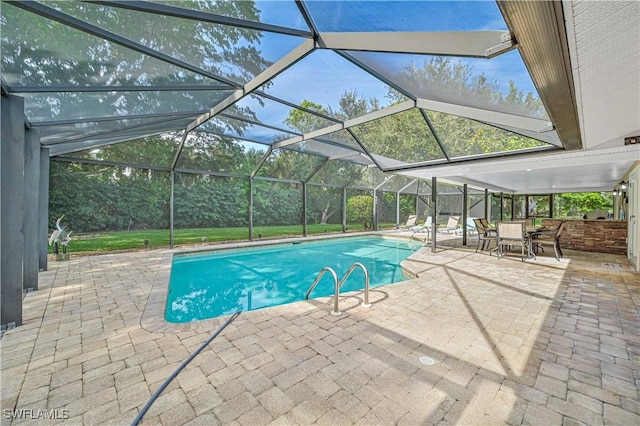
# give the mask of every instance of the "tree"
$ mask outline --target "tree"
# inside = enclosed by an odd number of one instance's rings
[[[372,229],[373,221],[373,197],[370,195],[359,195],[351,197],[347,200],[347,217],[348,221],[353,222],[361,223],[365,229]]]
[[[285,120],[285,124],[301,133],[306,133],[327,126],[327,120],[319,116],[297,109],[293,109],[289,112],[289,116]],[[329,115],[330,111],[321,105],[307,100],[303,100],[300,105],[302,107],[309,110],[315,111],[324,115]]]
[[[156,14],[152,15],[115,7],[78,2],[47,2],[47,6],[99,27],[105,27],[111,32],[169,56],[194,65],[219,78],[215,79],[184,69],[56,22],[25,11],[6,3],[2,4],[2,76],[10,76],[9,84],[33,86],[102,86],[179,86],[175,92],[149,91],[44,94],[32,97],[29,108],[31,120],[42,119],[117,116],[125,118],[127,115],[209,110],[226,92],[179,90],[180,85],[220,84],[223,79],[245,84],[272,64],[262,56],[260,45],[262,37],[261,32],[229,25],[217,25]],[[248,20],[260,21],[260,12],[253,1],[209,0],[189,0],[181,2],[180,6]]]
[[[600,192],[590,192],[586,193],[568,193],[556,194],[555,199],[556,210],[555,217],[581,217],[586,213],[598,209],[609,210],[613,210],[613,201],[611,196]]]
[[[514,81],[510,81],[508,93],[504,94],[500,92],[497,82],[488,80],[483,73],[477,74],[472,66],[452,58],[438,57],[425,62],[420,66],[414,63],[399,72],[397,78],[401,86],[412,88],[412,91],[428,99],[456,103],[532,117],[544,117],[545,113],[542,103],[533,93],[524,93],[517,88]],[[465,118],[434,111],[426,112],[449,156],[454,157],[515,150],[547,145],[543,142]],[[422,136],[422,144],[431,147],[431,151],[419,151],[419,156],[424,160],[442,157],[433,141],[433,136],[429,133]],[[372,145],[370,150],[375,153],[384,149],[385,140],[370,139],[363,135],[363,141]],[[402,144],[408,153],[416,149],[415,143],[402,140]],[[398,102],[404,100],[395,90],[389,90],[388,97]],[[373,135],[380,135],[380,130],[372,126],[369,133]],[[398,120],[396,117],[410,114],[402,113],[395,116],[389,121]],[[403,159],[396,156],[391,158]]]

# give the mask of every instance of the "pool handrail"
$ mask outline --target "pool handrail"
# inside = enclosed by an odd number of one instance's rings
[[[339,282],[336,273],[331,267],[323,267],[322,269],[308,290],[305,296],[305,300],[308,300],[311,293],[326,272],[330,272],[333,275],[335,292],[334,293],[334,308],[331,314],[334,315],[341,315],[339,308],[339,290],[342,285],[356,268],[359,267],[363,270],[365,277],[364,302],[360,305],[367,308],[371,306],[369,299],[370,277],[367,268],[361,262],[355,262]]]
[[[336,273],[332,268],[328,267],[323,267],[310,287],[306,293],[305,298],[305,300],[308,300],[311,293],[315,288],[318,283],[324,275],[326,272],[330,272],[332,275],[334,280],[334,284],[335,288],[338,288],[338,278]]]
[[[347,272],[340,281],[337,286],[334,298],[334,311],[338,313],[338,302],[339,290],[342,285],[356,268],[356,267],[360,267],[363,271],[365,278],[364,300],[361,306],[368,308],[372,306],[369,302],[369,297],[370,279],[368,271],[365,265],[359,262],[354,262],[351,266]]]

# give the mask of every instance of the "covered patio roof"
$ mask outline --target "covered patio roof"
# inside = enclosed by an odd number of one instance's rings
[[[171,164],[145,164],[175,170],[186,167],[182,155],[190,149],[190,133],[201,132],[268,155],[281,150],[319,158],[318,162],[356,165],[427,180],[433,176],[445,181],[510,193],[610,190],[640,155],[638,145],[624,146],[624,137],[640,135],[640,56],[638,45],[640,6],[637,2],[319,2],[143,2],[139,1],[63,2],[9,1],[2,7],[2,92],[24,97],[26,126],[40,130],[42,145],[48,147],[50,156],[101,160],[99,152],[109,146],[167,132],[181,132]]]

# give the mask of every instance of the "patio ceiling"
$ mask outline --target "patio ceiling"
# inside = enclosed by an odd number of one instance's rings
[[[170,131],[195,131],[232,139],[238,144],[264,151],[283,149],[320,157],[326,162],[346,162],[425,179],[435,176],[446,181],[515,193],[611,190],[633,162],[640,159],[640,146],[623,146],[623,137],[640,135],[640,2],[374,2],[243,2],[224,6],[215,2],[11,2],[2,4],[2,92],[25,97],[27,126],[39,129],[51,156],[65,156]],[[477,152],[477,138],[484,133],[519,142],[494,145]],[[376,103],[364,108],[343,108],[346,91]],[[189,150],[189,138],[183,137],[172,164],[151,166],[180,168],[183,149]],[[398,122],[411,123],[411,136],[403,126],[387,140],[380,133]],[[440,65],[442,69],[469,72],[454,85],[454,76],[430,71]],[[508,95],[511,82],[526,98],[515,101]],[[414,138],[423,141],[417,151]]]

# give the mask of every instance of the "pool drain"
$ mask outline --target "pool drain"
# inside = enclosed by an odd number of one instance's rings
[[[431,358],[426,356],[424,356],[419,358],[420,363],[421,363],[425,365],[434,365],[435,363],[434,359]]]

